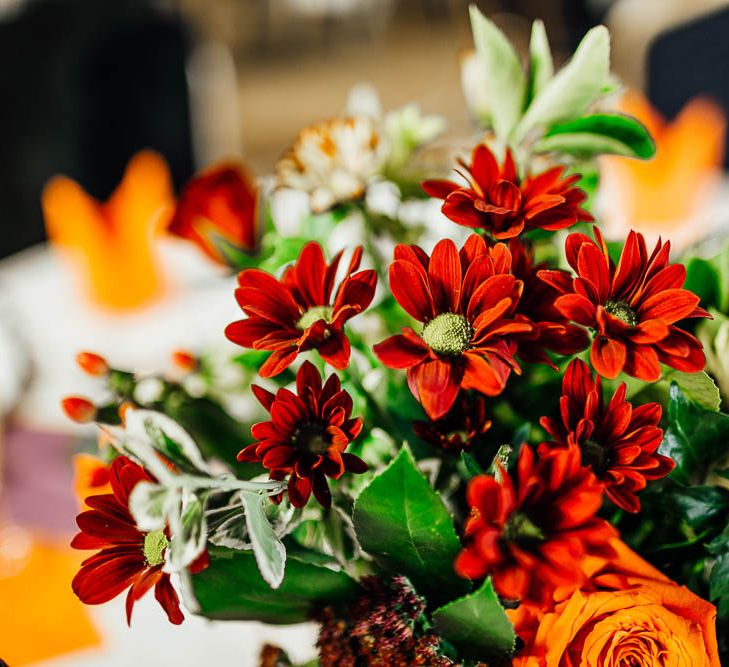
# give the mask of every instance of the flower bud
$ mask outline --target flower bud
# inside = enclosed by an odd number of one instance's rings
[[[193,372],[198,369],[199,359],[191,353],[185,350],[174,350],[171,356],[173,364],[181,370],[188,372]]]
[[[82,351],[76,355],[76,361],[79,367],[86,373],[91,376],[100,377],[106,376],[109,372],[110,368],[106,360],[101,356],[92,352]]]
[[[61,406],[68,418],[75,422],[83,424],[93,421],[97,415],[97,407],[87,398],[79,396],[69,396],[61,400]]]

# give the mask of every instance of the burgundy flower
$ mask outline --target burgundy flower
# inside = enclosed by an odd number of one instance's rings
[[[534,326],[533,331],[521,338],[518,343],[517,357],[522,361],[529,363],[545,363],[556,368],[546,351],[550,351],[565,356],[571,356],[585,349],[589,344],[589,339],[584,329],[571,323],[555,306],[555,300],[562,294],[551,285],[538,278],[538,272],[547,268],[547,263],[535,264],[532,250],[518,239],[510,239],[509,246],[512,256],[512,273],[524,283],[524,289],[516,311],[528,319]],[[552,270],[552,276],[554,281],[561,279],[568,284],[572,280],[566,271]]]
[[[342,253],[337,254],[330,264],[326,264],[321,247],[315,242],[309,242],[303,248],[295,265],[288,267],[280,280],[260,269],[246,269],[238,275],[239,288],[235,292],[236,298],[247,319],[234,322],[226,328],[226,336],[232,341],[244,347],[273,352],[260,369],[261,377],[272,377],[286,369],[301,352],[316,349],[325,361],[338,369],[347,368],[350,355],[350,344],[344,332],[345,323],[368,307],[374,295],[376,284],[376,272],[372,270],[358,271],[362,254],[361,246],[355,250],[345,277],[333,295],[335,279]]]
[[[163,572],[165,550],[169,543],[166,531],[160,530],[145,533],[139,530],[128,508],[129,496],[139,481],[154,481],[141,467],[126,457],[120,455],[111,464],[109,478],[113,494],[96,495],[86,498],[85,502],[91,509],[80,514],[76,519],[80,530],[71,543],[74,549],[101,549],[98,553],[85,560],[72,583],[73,590],[83,603],[93,605],[108,602],[128,588],[126,603],[127,622],[130,623],[134,603],[154,587],[156,598],[173,624],[180,624],[184,619],[177,594],[171,584],[169,575]],[[208,565],[206,552],[189,568],[194,574]]]
[[[258,189],[253,180],[240,164],[222,163],[211,167],[191,179],[183,188],[169,227],[172,233],[194,242],[214,261],[225,264],[231,263],[231,253],[236,254],[243,252],[251,253],[257,250],[259,239],[257,212]]]
[[[331,506],[331,496],[326,477],[339,480],[345,471],[362,474],[369,468],[360,458],[345,451],[349,443],[359,435],[362,427],[362,418],[351,419],[352,399],[341,387],[339,379],[334,375],[330,375],[322,387],[322,376],[308,360],[299,369],[296,379],[296,394],[283,387],[275,394],[255,385],[251,386],[259,401],[270,413],[272,420],[255,424],[252,428],[252,435],[258,441],[242,449],[237,460],[259,462],[269,470],[271,479],[284,480],[288,475],[288,495],[293,506],[303,508],[312,493],[323,507]]]
[[[517,236],[526,230],[537,228],[553,231],[569,227],[580,221],[592,221],[593,217],[581,207],[588,195],[574,185],[581,179],[577,174],[563,178],[565,166],[558,166],[536,175],[520,179],[512,153],[507,149],[504,163],[500,166],[491,150],[483,143],[473,149],[470,165],[459,159],[461,173],[468,182],[467,186],[444,180],[430,180],[423,183],[424,190],[431,196],[445,200],[441,210],[448,218],[459,224],[488,232],[493,238],[501,240]]]
[[[423,406],[430,419],[439,419],[449,411],[460,389],[473,389],[490,396],[500,394],[512,370],[521,372],[513,357],[516,347],[516,337],[532,331],[532,325],[523,318],[514,315],[522,290],[522,282],[511,275],[511,256],[507,247],[500,243],[490,251],[481,237],[472,234],[459,253],[454,243],[446,238],[437,243],[430,258],[417,246],[398,245],[389,271],[391,291],[398,302],[412,317],[425,324],[420,335],[408,328],[376,345],[375,352],[384,365],[393,368],[406,369],[410,389]]]
[[[602,503],[602,486],[589,469],[581,465],[579,450],[573,448],[553,450],[536,460],[530,446],[522,445],[514,477],[501,469],[499,478],[488,475],[480,475],[472,479],[467,489],[467,501],[472,510],[464,529],[464,548],[457,557],[455,567],[458,574],[468,579],[480,579],[490,574],[498,594],[509,599],[525,600],[542,605],[550,604],[556,589],[573,590],[587,582],[587,576],[580,566],[581,558],[588,555],[612,555],[608,542],[618,534],[610,524],[595,515]]]
[[[643,235],[631,230],[616,267],[610,259],[607,247],[599,230],[594,228],[596,243],[583,234],[574,233],[568,236],[565,249],[568,261],[578,276],[570,282],[566,281],[563,274],[550,271],[540,271],[539,276],[563,294],[555,302],[557,309],[568,319],[595,331],[590,357],[593,366],[600,375],[614,379],[621,370],[634,377],[650,382],[659,379],[661,374],[660,362],[688,373],[701,371],[706,364],[700,341],[674,324],[686,318],[709,317],[708,313],[698,306],[700,297],[682,288],[686,275],[685,266],[678,264],[669,264],[670,243],[659,241],[649,257]]]
[[[604,404],[600,377],[593,378],[587,365],[579,360],[573,360],[567,368],[563,381],[563,394],[560,400],[561,420],[544,417],[539,421],[555,441],[541,446],[545,450],[555,446],[580,448],[583,465],[589,465],[597,477],[605,486],[607,496],[618,506],[630,512],[638,512],[641,504],[635,494],[646,487],[646,481],[665,477],[674,467],[674,461],[656,452],[663,439],[663,431],[658,426],[662,412],[659,403],[649,403],[635,407],[625,400],[626,385],[622,382],[607,405]]]
[[[415,421],[412,426],[415,434],[422,439],[440,449],[456,453],[471,446],[488,431],[492,424],[486,414],[486,399],[481,395],[470,396],[463,391],[447,414],[439,419],[432,421]]]

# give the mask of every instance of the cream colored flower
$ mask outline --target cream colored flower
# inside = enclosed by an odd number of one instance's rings
[[[358,200],[365,195],[368,181],[378,174],[385,156],[383,142],[374,122],[365,116],[352,116],[323,122],[303,129],[285,156],[277,163],[276,170],[278,187],[291,188],[309,193],[311,210],[316,213],[324,211],[340,203]]]

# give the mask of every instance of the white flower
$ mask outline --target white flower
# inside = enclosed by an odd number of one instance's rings
[[[430,142],[445,129],[446,122],[443,117],[436,115],[424,115],[416,104],[408,104],[398,109],[388,112],[383,119],[384,134],[388,148],[387,168],[392,171],[398,171],[405,166],[416,149]]]
[[[482,59],[478,57],[475,49],[470,49],[461,56],[461,84],[467,107],[470,115],[477,124],[482,127],[489,127],[491,123],[491,97],[489,91],[489,85],[487,68]]]
[[[278,186],[303,191],[309,194],[312,212],[319,213],[341,203],[358,200],[364,196],[368,183],[381,169],[385,149],[376,125],[371,119],[363,116],[353,116],[328,121],[303,129],[286,155],[278,162],[276,169]]]

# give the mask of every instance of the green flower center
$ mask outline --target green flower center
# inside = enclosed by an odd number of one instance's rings
[[[422,337],[426,344],[436,353],[448,356],[457,356],[463,353],[468,348],[474,330],[463,315],[452,313],[444,313],[437,316],[425,325],[422,333]]]
[[[330,445],[330,440],[324,426],[319,423],[310,423],[302,426],[299,430],[295,437],[295,443],[299,449],[315,454],[322,454],[326,452]]]
[[[321,319],[322,319],[328,322],[331,318],[333,310],[331,306],[322,305],[312,307],[303,314],[295,326],[300,330],[305,330]]]
[[[158,566],[164,563],[164,551],[168,545],[168,541],[163,530],[159,529],[145,534],[144,541],[143,552],[148,565],[152,567]]]
[[[595,440],[587,439],[581,446],[582,460],[582,464],[590,467],[598,478],[602,477],[605,473],[610,465],[610,459],[609,454],[605,447]]]
[[[624,301],[608,300],[605,304],[605,310],[610,314],[614,316],[629,326],[636,326],[638,323],[638,317],[634,310]]]
[[[512,542],[522,543],[527,542],[542,542],[546,538],[543,532],[526,514],[519,512],[515,512],[508,520],[502,534],[504,540]]]

